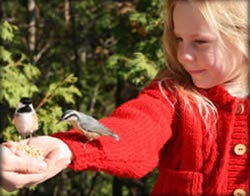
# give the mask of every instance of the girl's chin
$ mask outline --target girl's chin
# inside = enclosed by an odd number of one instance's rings
[[[215,84],[203,83],[194,82],[194,85],[199,88],[204,89],[208,89],[216,86],[220,84],[215,83],[217,84],[213,83]]]

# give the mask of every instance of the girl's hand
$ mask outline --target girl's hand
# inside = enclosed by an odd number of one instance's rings
[[[60,140],[56,138],[49,136],[40,136],[31,138],[18,142],[9,142],[4,144],[3,149],[4,149],[2,173],[2,181],[1,186],[8,191],[12,191],[25,186],[29,186],[34,184],[38,184],[54,176],[64,169],[71,162],[72,154],[70,150],[66,144]],[[43,153],[43,160],[39,158],[32,158],[19,151],[17,147],[21,145],[19,144],[32,146],[33,148],[40,149]],[[43,168],[41,164],[44,166]]]
[[[43,178],[44,174],[43,174],[46,170],[47,169],[47,165],[44,161],[28,157],[24,157],[16,155],[12,150],[7,147],[3,145],[0,146],[1,150],[1,177],[0,186],[6,190],[9,191],[13,191],[16,189],[33,184]]]

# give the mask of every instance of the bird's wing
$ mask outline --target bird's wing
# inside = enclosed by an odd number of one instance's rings
[[[87,131],[92,132],[94,132],[105,135],[112,135],[112,133],[108,128],[103,125],[97,120],[94,118],[90,116],[85,114],[80,114],[82,115],[82,119],[85,119],[80,123],[79,124],[80,126]]]

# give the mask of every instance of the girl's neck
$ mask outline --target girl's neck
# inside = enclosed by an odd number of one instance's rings
[[[232,96],[240,98],[246,98],[249,94],[249,88],[247,84],[248,84],[247,79],[242,80],[244,81],[233,81],[226,83],[223,85],[225,88]]]
[[[225,88],[232,96],[244,99],[245,98],[248,96],[249,96],[249,83],[248,72],[249,70],[247,61],[244,60],[244,62],[242,65],[239,75],[235,78],[233,80],[229,81],[223,85]]]

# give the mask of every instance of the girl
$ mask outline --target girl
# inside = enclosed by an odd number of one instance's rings
[[[247,4],[247,0],[227,1],[219,1],[215,0],[205,1],[190,0],[188,1],[172,0],[166,2],[164,9],[165,15],[163,44],[168,62],[164,70],[140,93],[138,97],[120,106],[108,117],[101,120],[103,124],[120,136],[120,141],[115,141],[108,137],[101,137],[95,141],[84,144],[85,137],[73,129],[67,132],[33,138],[25,141],[31,145],[43,148],[48,169],[36,182],[33,177],[32,183],[39,183],[55,175],[66,167],[81,171],[89,169],[94,170],[102,170],[116,176],[125,176],[131,178],[141,178],[158,166],[159,176],[151,195],[249,195],[250,174],[249,163],[249,132],[248,123],[249,117],[248,110],[249,106],[248,76],[248,59]],[[30,185],[31,181],[27,177],[19,186]],[[4,179],[8,179],[8,175],[3,172]],[[15,181],[12,185],[16,187]]]

